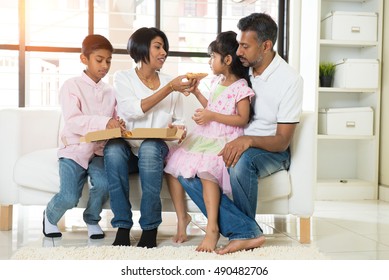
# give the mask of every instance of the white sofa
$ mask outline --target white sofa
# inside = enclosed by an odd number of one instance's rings
[[[59,108],[12,108],[8,109],[0,109],[0,130],[2,134],[0,141],[0,146],[2,150],[0,160],[0,230],[10,230],[12,226],[12,205],[16,204],[25,205],[45,205],[59,189],[59,183],[58,166],[56,154],[59,139],[58,135],[61,125],[61,114]],[[314,170],[314,147],[315,119],[313,113],[304,112],[300,123],[297,128],[291,147],[292,159],[290,170],[280,172],[259,180],[259,190],[257,214],[292,214],[300,217],[300,242],[307,243],[310,239],[310,218],[313,212]],[[130,177],[130,199],[134,210],[139,210],[141,190],[137,174]],[[165,181],[161,195],[163,211],[174,211]],[[88,188],[87,186],[77,207],[85,207]],[[188,206],[190,211],[195,212],[200,211],[188,197]],[[109,207],[108,203],[104,207]]]

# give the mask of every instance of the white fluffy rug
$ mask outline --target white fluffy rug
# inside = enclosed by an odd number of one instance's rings
[[[238,259],[245,260],[251,259],[278,260],[324,260],[328,259],[325,255],[321,253],[314,247],[298,246],[269,246],[247,251],[242,251],[225,255],[218,255],[215,253],[201,253],[195,251],[196,246],[183,246],[179,247],[167,246],[150,249],[140,248],[132,246],[128,247],[106,246],[93,246],[89,247],[54,247],[50,248],[34,247],[24,247],[18,250],[12,257],[13,260],[208,260]]]

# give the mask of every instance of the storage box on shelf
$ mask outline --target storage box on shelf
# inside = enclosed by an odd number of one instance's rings
[[[357,12],[335,11],[331,11],[322,19],[321,32],[323,39],[338,40],[368,41],[377,41],[377,14],[369,12]]]
[[[373,135],[373,109],[370,107],[359,107],[357,108],[335,108],[321,109],[319,112],[319,120],[318,124],[319,134],[328,135],[357,135],[364,136]]]
[[[377,59],[351,59],[347,58],[336,62],[335,72],[333,86],[341,88],[378,88],[379,62]]]

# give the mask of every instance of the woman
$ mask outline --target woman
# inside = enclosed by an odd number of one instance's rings
[[[143,27],[134,32],[129,39],[127,49],[130,55],[137,65],[134,69],[124,70],[116,72],[114,76],[114,84],[118,106],[118,114],[126,123],[126,130],[132,130],[136,128],[165,128],[171,125],[183,125],[183,117],[182,94],[176,91],[185,92],[196,80],[183,82],[185,75],[179,76],[173,79],[167,75],[159,72],[167,57],[169,48],[168,39],[160,29]],[[142,195],[140,211],[141,216],[139,222],[142,229],[142,235],[137,246],[151,248],[156,246],[157,229],[162,221],[161,214],[161,208],[160,193],[162,185],[164,162],[169,150],[168,144],[160,139],[133,140],[113,139],[107,143],[104,152],[105,166],[107,173],[109,185],[110,202],[114,217],[111,222],[112,226],[118,228],[113,246],[130,246],[130,230],[133,224],[131,206],[129,199],[129,173],[138,172],[141,180]]]

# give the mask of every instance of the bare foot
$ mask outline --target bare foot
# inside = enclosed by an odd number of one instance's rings
[[[216,250],[216,253],[222,255],[224,254],[236,252],[242,250],[247,250],[257,248],[261,246],[265,243],[265,239],[264,235],[263,235],[256,238],[250,239],[241,239],[233,240],[228,243],[228,245],[223,248]]]
[[[207,228],[205,237],[204,238],[200,244],[196,249],[196,251],[201,252],[212,252],[215,250],[216,246],[217,243],[220,237],[219,230],[217,229],[210,230]]]
[[[187,241],[188,240],[186,232],[186,229],[188,225],[191,221],[191,217],[187,212],[186,215],[184,219],[179,219],[177,223],[177,234],[172,237],[172,241],[176,243],[182,243]]]

